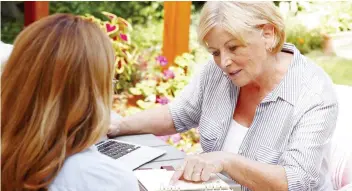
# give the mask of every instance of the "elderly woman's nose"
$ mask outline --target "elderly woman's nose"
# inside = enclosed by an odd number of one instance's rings
[[[223,59],[222,60],[222,66],[226,68],[227,67],[231,65],[232,64],[232,60],[228,57]]]

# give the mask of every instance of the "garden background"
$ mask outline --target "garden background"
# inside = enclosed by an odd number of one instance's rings
[[[70,13],[83,16],[99,24],[110,37],[116,51],[115,76],[116,80],[114,102],[113,109],[122,115],[127,116],[142,110],[169,103],[180,92],[190,79],[210,57],[206,50],[199,45],[196,38],[196,28],[199,18],[199,12],[204,2],[192,2],[191,13],[191,22],[189,34],[189,52],[178,56],[175,60],[167,60],[162,53],[164,18],[164,3],[160,1],[138,2],[110,2],[95,2],[74,1],[70,2],[50,2],[50,14],[59,13]],[[298,49],[317,64],[322,66],[336,84],[352,86],[352,2],[316,2],[300,1],[284,2],[276,1],[275,5],[279,7],[286,20],[287,42],[295,44]],[[24,2],[1,2],[1,41],[12,44],[15,38],[23,28],[24,19]],[[200,151],[198,130],[194,129],[185,133],[159,137],[163,140],[188,153]]]

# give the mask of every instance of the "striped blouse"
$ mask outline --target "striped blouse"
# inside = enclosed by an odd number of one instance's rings
[[[338,111],[337,99],[333,87],[333,83],[324,71],[301,54],[294,45],[286,43],[281,51],[293,53],[293,59],[285,76],[276,88],[265,97],[257,107],[253,121],[240,147],[238,154],[250,159],[264,163],[284,166],[290,191],[321,190],[332,190],[329,162],[330,141],[335,128]],[[191,81],[174,101],[170,104],[169,109],[177,132],[183,132],[197,126],[200,134],[200,142],[204,152],[209,152],[221,150],[235,110],[240,88],[235,86],[216,64],[211,59]],[[249,190],[249,189],[242,186],[242,190]]]

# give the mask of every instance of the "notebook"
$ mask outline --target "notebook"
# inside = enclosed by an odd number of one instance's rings
[[[175,171],[169,171],[165,169],[152,169],[150,170],[135,170],[134,172],[137,178],[142,186],[141,191],[176,191],[174,190],[181,191],[220,191],[231,191],[230,186],[222,180],[214,173],[207,182],[187,182],[183,180],[179,180],[175,185],[169,185],[172,176]]]

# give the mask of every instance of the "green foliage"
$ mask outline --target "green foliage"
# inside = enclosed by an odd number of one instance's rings
[[[350,31],[352,30],[352,2],[345,1],[343,2],[335,2],[331,4],[332,5],[326,7],[325,14],[322,16],[321,21],[322,24],[321,27],[324,33],[332,33]],[[322,8],[323,8],[324,4],[319,3],[321,4],[317,4]]]
[[[296,45],[301,52],[305,54],[311,51],[321,49],[324,42],[324,35],[345,31],[350,31],[352,28],[352,2],[311,2],[301,1],[297,2],[293,1],[291,2],[280,2],[279,7],[282,13],[286,18],[286,23],[287,41]]]
[[[78,15],[90,14],[103,20],[103,16],[99,14],[103,11],[109,12],[124,18],[128,18],[128,21],[133,24],[144,24],[153,21],[160,21],[163,17],[163,2],[157,1],[96,1],[55,1],[50,3],[50,13],[70,13]]]
[[[162,48],[163,32],[164,23],[161,21],[153,21],[155,22],[151,22],[144,25],[134,25],[134,29],[131,33],[131,38],[134,43],[142,50],[146,50],[150,53],[160,53]]]
[[[149,23],[153,23],[162,21],[164,12],[163,5],[163,1],[95,1],[51,1],[49,6],[50,14],[59,13],[69,13],[77,15],[82,15],[89,14],[94,16],[100,19],[104,19],[104,17],[101,13],[102,11],[106,11],[127,19],[127,21],[133,24],[153,26]],[[23,19],[18,20],[11,18],[6,18],[2,17],[1,28],[1,41],[12,44],[15,38],[23,28]]]
[[[319,22],[316,15],[309,12],[311,4],[310,2],[297,2],[291,1],[293,2],[280,2],[278,5],[280,10],[282,14],[285,19],[286,30],[286,41],[295,45],[299,49],[302,54],[306,54],[313,50],[318,50],[322,49],[324,39],[321,30],[318,26],[314,25],[314,22]]]
[[[300,51],[303,54],[309,53],[313,50],[318,50],[322,49],[323,42],[324,40],[323,36],[321,32],[318,28],[310,29],[309,29],[305,26],[297,21],[291,20],[288,25],[286,29],[286,41],[291,43],[295,45]]]
[[[23,20],[10,19],[12,20],[2,21],[1,24],[1,41],[3,41],[5,43],[13,44],[14,40],[18,34],[19,34],[23,27]]]
[[[342,58],[335,56],[329,56],[325,55],[320,51],[313,51],[306,56],[310,58],[310,59],[323,68],[329,75],[335,84],[347,85],[352,86],[352,60]]]

